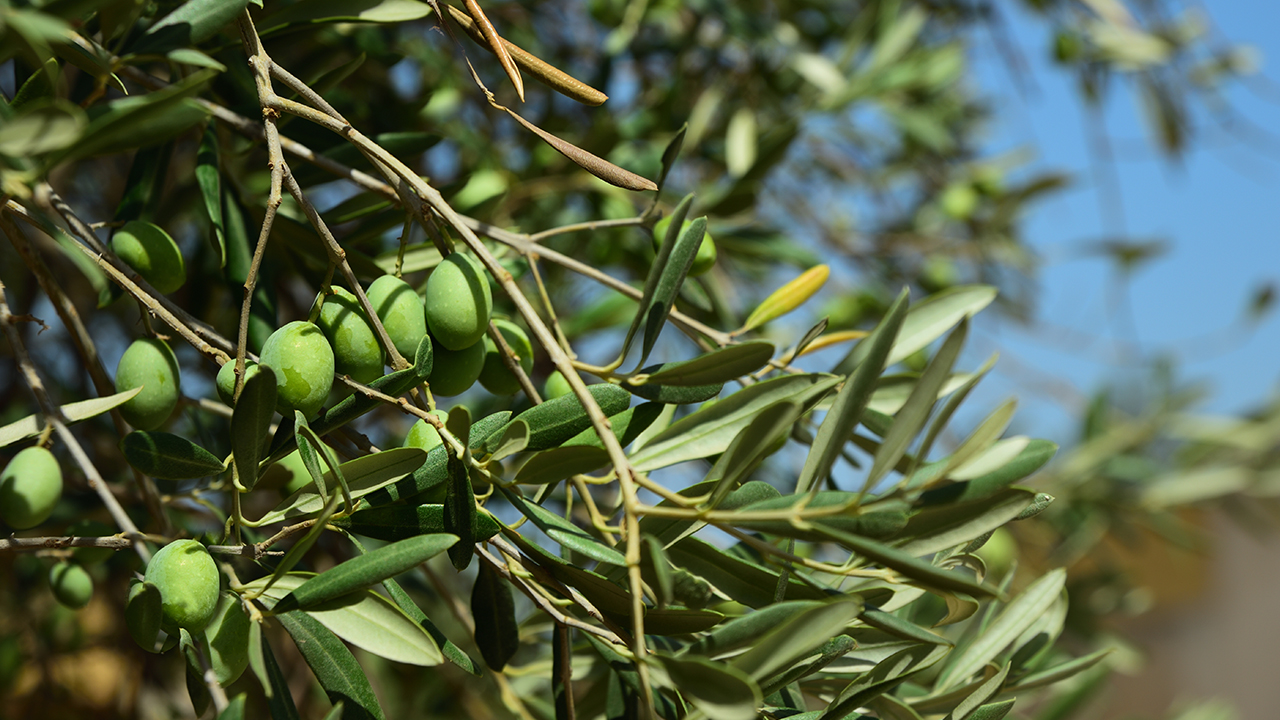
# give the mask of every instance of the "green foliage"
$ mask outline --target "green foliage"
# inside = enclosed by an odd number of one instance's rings
[[[83,533],[81,521],[112,519],[94,551],[133,543],[93,569],[104,596],[143,569],[149,542],[166,541],[126,596],[101,600],[153,662],[141,683],[167,684],[181,662],[194,708],[221,718],[460,716],[805,718],[1018,718],[1076,678],[1054,707],[1073,708],[1108,667],[1088,624],[1100,611],[1078,598],[1073,565],[1109,522],[1165,526],[1178,507],[1219,497],[1273,494],[1274,409],[1221,426],[1182,414],[1189,400],[1168,387],[1152,394],[1148,416],[1121,416],[1104,397],[1090,409],[1083,440],[1051,465],[1058,443],[1014,435],[1016,401],[977,417],[958,412],[992,364],[971,368],[963,351],[975,324],[1031,306],[1021,219],[1029,204],[1065,179],[1016,173],[1011,161],[976,156],[987,105],[967,81],[966,46],[986,22],[965,3],[882,2],[755,6],[608,2],[457,9],[413,0],[236,2],[190,0],[141,6],[134,2],[50,3],[0,9],[0,53],[20,84],[0,110],[0,173],[4,190],[1,315],[21,377],[33,378],[39,404],[15,410],[0,429],[0,448],[37,437],[0,475],[0,516],[12,530]],[[1204,46],[1148,10],[1121,24],[1090,9],[1029,2],[1059,31],[1059,62],[1080,76],[1089,103],[1118,68],[1151,98],[1159,145],[1173,156],[1185,151],[1185,108],[1170,93]],[[95,582],[79,564],[60,562],[49,573],[54,597],[70,608],[87,604]],[[65,330],[38,336],[14,320],[43,291]],[[43,612],[34,592],[0,599],[7,618]],[[1031,533],[1062,549],[1020,564]],[[85,475],[62,505],[61,457]],[[215,392],[228,407],[181,394],[179,356],[192,393]],[[305,676],[322,688],[295,707],[292,689]],[[37,658],[71,634],[40,629]],[[112,388],[101,357],[125,345]],[[614,102],[593,86],[628,88]],[[491,326],[516,356],[505,363]],[[0,643],[0,689],[10,651]]]

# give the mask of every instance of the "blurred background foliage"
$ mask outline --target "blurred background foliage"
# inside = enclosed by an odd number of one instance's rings
[[[537,125],[643,176],[658,177],[665,145],[687,124],[681,159],[667,181],[666,199],[694,191],[720,251],[715,269],[685,285],[679,308],[715,327],[735,328],[772,288],[820,261],[837,269],[816,314],[767,329],[780,346],[793,343],[822,315],[833,329],[870,329],[904,284],[918,297],[971,282],[998,286],[998,323],[1026,323],[1036,318],[1038,260],[1023,237],[1024,220],[1039,200],[1071,181],[1061,172],[1029,170],[1020,157],[984,155],[984,130],[1003,110],[985,97],[968,60],[976,45],[996,47],[1016,84],[1023,71],[1003,17],[1015,0],[745,0],[524,0],[484,3],[503,36],[610,95],[608,103],[593,109],[537,87],[517,110]],[[1142,587],[1107,548],[1157,537],[1180,547],[1203,547],[1191,509],[1213,502],[1253,527],[1270,521],[1279,487],[1280,408],[1273,401],[1240,418],[1203,418],[1193,412],[1199,397],[1170,367],[1152,365],[1142,381],[1099,392],[1035,487],[1059,498],[1040,522],[987,547],[988,562],[1071,567],[1067,642],[1083,649],[1115,642],[1112,618],[1148,609]],[[648,200],[597,181],[487,104],[466,73],[456,46],[417,1],[269,1],[254,13],[271,55],[433,183],[458,210],[488,224],[531,232],[583,222],[634,217]],[[214,122],[211,140],[197,130],[203,113],[156,127],[145,137],[109,138],[53,170],[52,182],[85,217],[103,220],[147,219],[171,230],[196,274],[219,273],[219,237],[226,235],[228,280],[244,279],[234,235],[255,237],[268,183],[264,147]],[[1197,4],[1168,0],[1020,0],[1054,38],[1044,52],[1075,76],[1084,106],[1138,99],[1148,117],[1151,144],[1173,163],[1196,143],[1195,118],[1222,104],[1222,89],[1253,69],[1250,53],[1212,38]],[[69,623],[70,613],[51,603],[41,618],[14,616],[44,580],[34,557],[3,557],[9,582],[0,597],[0,690],[36,709],[26,626],[42,635],[37,675],[76,690],[64,717],[84,712],[130,714],[115,689],[139,686],[138,717],[168,717],[173,699],[146,694],[181,681],[100,649],[93,639],[123,632],[104,606]],[[123,98],[100,59],[87,59],[64,39],[67,29],[94,37],[112,51],[133,46],[137,30],[181,3],[129,0],[0,1],[0,88],[15,111],[32,85],[52,84],[74,134],[95,127],[98,97]],[[297,162],[297,179],[312,193],[364,278],[393,262],[404,215],[372,194]],[[265,327],[304,314],[324,270],[324,250],[288,200],[267,260],[261,306]],[[552,263],[542,265],[555,307],[574,309],[562,326],[585,361],[606,361],[633,311],[629,301]],[[250,119],[261,115],[239,39],[227,28],[205,61],[149,55],[124,58],[153,72],[207,86],[201,95]],[[654,257],[647,227],[589,227],[546,239],[545,246],[640,284]],[[458,700],[472,718],[496,711],[493,697],[455,697],[448,670],[426,682],[402,668],[362,655],[384,696],[392,717]],[[226,207],[243,213],[243,230],[211,226],[194,172],[200,143],[220,145]],[[229,335],[240,299],[221,288],[187,286],[176,300]],[[60,329],[34,348],[43,369],[75,397],[88,388]],[[130,303],[105,304],[92,329],[110,366],[124,349],[134,317]],[[366,162],[329,131],[291,117],[281,122],[282,134],[367,171]],[[105,284],[67,254],[55,270],[81,308],[112,299]],[[1030,717],[1064,718],[1081,709],[1104,675],[1099,671],[1068,687]],[[0,275],[17,305],[51,316],[36,300],[39,290],[5,246]],[[13,357],[0,354],[0,423],[28,413]],[[518,107],[495,59],[461,37],[473,64],[504,105]],[[1106,248],[1124,268],[1142,263],[1153,248],[1119,237]],[[431,259],[430,242],[414,229],[405,271],[419,280]],[[2,169],[5,195],[19,195],[37,169],[16,162]],[[210,385],[189,379],[186,394],[204,398]],[[211,79],[198,76],[200,62],[224,68]],[[211,380],[213,369],[200,365],[185,377]],[[1197,705],[1187,717],[1209,717],[1217,706]],[[906,362],[918,371],[928,358],[924,352]],[[183,347],[183,367],[198,365]]]

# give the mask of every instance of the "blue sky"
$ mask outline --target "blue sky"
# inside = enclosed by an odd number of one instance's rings
[[[1123,226],[1103,210],[1112,189],[1096,180],[1084,110],[1070,76],[1050,63],[1043,26],[1003,3],[1013,38],[1030,66],[1035,90],[1019,94],[1000,56],[980,49],[971,57],[998,113],[989,134],[989,152],[1031,151],[1030,169],[1061,169],[1073,174],[1073,185],[1028,213],[1026,237],[1045,262],[1040,276],[1042,301],[1035,329],[1025,333],[1004,324],[975,338],[968,361],[975,365],[998,345],[1003,357],[978,403],[990,407],[1012,393],[1025,399],[1019,417],[1022,429],[1067,440],[1075,424],[1056,400],[1135,377],[1133,357],[1121,358],[1117,350],[1135,350],[1144,359],[1165,355],[1175,358],[1179,380],[1207,382],[1212,395],[1197,408],[1212,413],[1240,412],[1259,405],[1275,394],[1280,370],[1280,315],[1272,314],[1253,324],[1243,322],[1246,303],[1258,286],[1280,280],[1280,82],[1271,85],[1280,62],[1280,15],[1268,0],[1208,2],[1215,36],[1257,48],[1262,58],[1260,74],[1231,88],[1225,97],[1240,114],[1276,134],[1272,147],[1231,138],[1203,111],[1195,113],[1201,132],[1180,164],[1165,163],[1152,146],[1136,94],[1122,84],[1114,87],[1106,104],[1105,125],[1117,153],[1114,165],[1123,209]],[[1085,251],[1089,243],[1121,235],[1137,240],[1160,239],[1170,244],[1167,254],[1139,270],[1117,296],[1113,263]],[[1055,400],[1037,399],[1027,389],[1049,390]],[[1109,308],[1128,305],[1128,317]]]

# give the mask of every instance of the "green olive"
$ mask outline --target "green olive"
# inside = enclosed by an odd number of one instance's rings
[[[413,362],[417,347],[423,336],[427,334],[425,308],[423,302],[410,285],[399,278],[389,275],[385,275],[376,279],[369,287],[366,294],[369,300],[397,351],[409,361]]]
[[[205,629],[205,635],[210,653],[210,664],[220,684],[225,686],[239,678],[249,663],[249,642],[250,622],[238,597],[231,593],[225,592],[220,595],[217,606]]]
[[[177,405],[180,395],[180,372],[176,357],[171,349],[164,341],[154,338],[143,338],[133,342],[122,356],[117,366],[115,383],[118,392],[138,387],[143,388],[136,396],[120,406],[119,410],[126,421],[139,430],[155,430],[166,422]]]
[[[442,443],[442,439],[434,426],[423,419],[419,419],[411,428],[404,441],[403,447],[414,447],[429,451]],[[438,409],[429,413],[443,421],[447,421],[447,413]]]
[[[260,364],[269,367],[275,372],[278,386],[278,408],[289,415],[295,410],[301,411],[307,418],[313,417],[322,406],[332,386],[335,363],[334,352],[319,327],[307,321],[293,321],[274,332],[267,340],[260,355]]]
[[[325,298],[318,322],[319,327],[329,341],[334,355],[336,372],[347,375],[358,382],[369,383],[381,376],[385,361],[385,357],[374,330],[355,295],[343,288],[332,286],[333,295]]]
[[[0,517],[12,528],[21,530],[34,527],[42,523],[51,515],[61,496],[63,485],[62,474],[57,460],[49,450],[39,446],[22,449],[8,464],[0,475]]]
[[[193,632],[202,630],[210,620],[217,606],[219,594],[219,582],[218,569],[205,547],[195,540],[186,539],[172,542],[160,549],[152,558],[146,569],[145,582],[152,583],[160,592],[163,618],[162,627],[167,623]]]
[[[127,223],[115,232],[110,243],[112,251],[162,294],[168,294],[180,289],[186,280],[185,264],[179,248],[172,238],[160,227],[151,223],[135,220]]]
[[[713,238],[709,232],[704,232],[703,238],[689,271],[689,276],[699,276],[709,271],[714,265],[717,259],[717,251]],[[672,216],[668,215],[657,222],[654,227],[653,232],[655,247],[660,247],[664,241],[668,229],[672,221]],[[682,234],[691,225],[692,221],[686,219],[682,225]]]
[[[425,309],[427,322],[434,340],[446,350],[462,351],[478,343],[485,334],[492,309],[492,299],[488,279],[480,262],[469,255],[456,252],[449,255],[433,270],[426,283]]]
[[[479,380],[483,387],[497,395],[511,395],[520,391],[520,385],[516,377],[507,367],[495,342],[487,336],[483,340],[486,354]],[[527,375],[533,368],[533,352],[532,345],[528,337],[520,327],[505,319],[497,319],[493,321],[509,347],[515,352],[519,359],[519,364]]]
[[[50,586],[56,599],[63,605],[69,608],[78,610],[87,605],[92,597],[93,589],[93,580],[83,567],[72,563],[62,562],[57,564],[51,569],[49,578]]]
[[[217,374],[215,383],[219,397],[226,405],[234,407],[233,401],[235,385],[235,359],[225,362]],[[246,359],[245,370],[245,382],[259,372],[259,364]]]
[[[286,497],[312,484],[313,481],[303,462],[299,451],[295,450],[268,467],[263,473],[255,488],[278,489],[281,494]]]
[[[459,395],[471,387],[479,377],[484,364],[485,352],[483,343],[477,342],[459,351],[454,351],[439,347],[435,349],[432,373],[429,378],[429,385],[433,394],[447,396]]]
[[[573,392],[569,383],[559,370],[551,373],[545,382],[543,392],[543,400],[549,400],[569,394]]]

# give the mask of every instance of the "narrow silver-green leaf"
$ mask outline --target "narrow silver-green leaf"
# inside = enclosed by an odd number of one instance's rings
[[[503,430],[496,443],[496,448],[492,453],[490,460],[499,460],[523,451],[527,447],[530,437],[530,430],[528,424],[524,420],[516,419]]]
[[[244,720],[245,715],[244,710],[247,696],[244,692],[232,698],[227,705],[217,717],[217,720]]]
[[[993,659],[1029,627],[1054,603],[1065,584],[1066,570],[1059,568],[1042,576],[1009,603],[986,631],[969,645],[942,673],[935,686],[935,692],[943,691],[959,682],[964,681]]]
[[[210,38],[224,26],[235,20],[248,4],[248,0],[188,0],[151,26],[130,49],[133,53],[162,53],[173,48],[186,47],[198,44]]]
[[[906,541],[898,541],[898,548],[908,554],[919,557],[960,545],[994,530],[1017,518],[1035,500],[1036,492],[1018,488],[1009,488],[986,498],[966,503],[958,503],[925,509],[913,516],[898,536]]]
[[[859,343],[858,348],[866,348],[866,358],[846,380],[820,427],[797,482],[796,491],[802,493],[818,486],[829,473],[861,418],[866,405],[885,366],[885,361],[899,332],[908,308],[909,293],[905,288],[870,336]]]
[[[295,644],[332,703],[343,703],[343,719],[363,719],[383,720],[385,715],[363,669],[346,646],[324,625],[300,610],[276,616],[279,622],[292,637]]]
[[[340,466],[350,488],[353,500],[367,495],[412,473],[422,466],[428,454],[419,448],[395,448],[372,454],[349,461]],[[313,490],[304,489],[287,498],[279,505],[256,523],[265,524],[312,514],[319,511],[324,505],[326,498]],[[323,477],[329,482],[333,481],[333,473],[325,473]]]
[[[232,414],[231,426],[233,458],[240,486],[252,491],[258,476],[259,462],[266,453],[270,444],[270,426],[275,410],[278,393],[277,382],[274,371],[269,367],[260,365],[256,373],[248,374]]]
[[[393,661],[422,666],[433,666],[443,662],[443,656],[432,637],[390,600],[369,590],[361,590],[346,595],[306,611],[292,611],[313,617],[339,637],[370,652]],[[295,572],[284,576],[262,594],[262,598],[269,607],[316,574]],[[246,584],[246,590],[257,590],[267,583],[265,578]]]
[[[289,684],[277,662],[266,638],[262,636],[259,629],[257,633],[259,637],[263,671],[260,676],[265,675],[268,681],[264,685],[264,691],[268,699],[269,710],[273,720],[299,720],[299,715],[293,700]],[[260,628],[260,623],[253,623],[250,633],[254,632],[253,628]]]
[[[412,619],[420,625],[434,639],[441,650],[444,657],[467,672],[475,676],[481,675],[481,670],[475,661],[445,636],[443,632],[432,622],[405,591],[394,580],[386,579],[383,584],[394,602]]]
[[[946,333],[964,318],[974,315],[992,302],[997,294],[996,288],[990,286],[975,285],[953,287],[935,294],[914,305],[903,322],[895,344],[885,362],[886,368],[896,364],[929,344]],[[860,342],[837,366],[833,372],[841,374],[849,373],[864,361],[870,348]]]
[[[720,720],[754,720],[759,716],[758,709],[763,703],[762,693],[756,682],[745,672],[729,664],[714,662],[693,656],[673,657],[655,653],[655,658],[683,696],[709,718]]]
[[[621,566],[626,566],[625,557],[617,550],[602,543],[577,526],[557,515],[534,503],[526,502],[518,493],[499,487],[505,497],[512,505],[552,539],[563,546],[600,562]]]
[[[120,449],[131,466],[140,472],[157,479],[178,480],[200,478],[219,474],[226,469],[224,463],[208,451],[183,437],[162,431],[132,431],[121,440]]]
[[[681,233],[664,265],[649,306],[641,306],[644,317],[644,330],[640,365],[644,364],[666,322],[672,306],[701,246],[706,230],[706,217],[696,219]],[[672,227],[679,227],[673,219]]]
[[[838,377],[819,374],[785,376],[757,383],[741,390],[672,424],[654,436],[630,458],[636,470],[647,471],[723,452],[738,433],[763,409],[781,400],[793,400],[808,409],[840,381]]]
[[[912,675],[935,664],[951,651],[951,647],[947,645],[924,644],[905,649],[890,656],[856,679],[842,691],[820,716],[821,720],[835,720],[846,717],[849,713],[876,697],[882,695],[903,682]]]
[[[865,489],[870,490],[898,463],[927,420],[937,399],[939,392],[946,381],[967,337],[968,323],[962,320],[929,363],[902,409],[897,413],[891,426],[874,458],[872,467],[865,481]]]
[[[409,570],[446,550],[457,542],[457,536],[442,533],[418,536],[390,544],[346,561],[305,582],[282,599],[276,606],[276,611],[282,613],[297,609],[306,609],[357,590],[363,589]]]
[[[462,443],[464,449],[461,458],[452,447],[447,447],[447,470],[448,476],[444,506],[444,523],[446,531],[457,536],[460,540],[448,550],[450,559],[456,569],[463,570],[469,565],[474,552],[477,506],[469,475],[469,452],[468,448],[471,426],[470,412],[464,405],[456,405],[450,410],[445,428]]]
[[[625,337],[619,356],[620,363],[629,352],[637,332],[646,320],[654,303],[660,280],[674,248],[681,228],[693,201],[693,194],[687,194],[672,212],[672,219],[667,231],[665,240],[659,247],[657,255],[648,273],[637,313],[632,322]]]
[[[702,655],[714,659],[723,657],[746,646],[754,646],[758,640],[778,627],[805,612],[823,606],[821,601],[805,600],[774,603],[748,613],[723,624],[684,648],[682,654]]]
[[[758,681],[778,672],[811,653],[831,638],[842,633],[859,615],[864,607],[860,597],[852,596],[832,601],[804,611],[779,625],[743,654],[733,659],[730,664]]]
[[[772,343],[757,340],[724,347],[705,354],[691,360],[674,363],[668,363],[641,371],[646,375],[646,382],[659,385],[680,386],[694,386],[728,382],[753,372],[766,365],[773,356],[775,349]]]
[[[194,173],[202,196],[204,209],[212,227],[212,239],[219,258],[219,267],[226,267],[226,244],[223,221],[221,180],[219,166],[219,154],[216,124],[211,122],[206,129],[197,153],[197,162]],[[197,63],[201,62],[198,56],[202,56],[206,61],[217,62],[203,54],[188,47],[168,53],[172,60],[177,53],[182,58],[189,58]]]
[[[500,673],[519,648],[519,629],[515,616],[515,605],[510,585],[485,562],[481,562],[471,596],[471,609],[475,622],[475,641],[487,666]]]
[[[602,448],[586,445],[555,447],[534,455],[517,472],[515,479],[517,483],[536,485],[555,483],[578,474],[590,472],[608,464],[609,458],[607,451]]]
[[[1007,694],[1027,691],[1055,683],[1072,677],[1092,667],[1104,659],[1113,652],[1115,648],[1106,648],[1082,657],[1073,659],[1021,678],[1016,683],[1005,688],[1003,692]]]
[[[950,712],[945,720],[968,720],[975,712],[1000,691],[1010,671],[1010,665],[1006,662],[999,672],[979,685]]]
[[[894,570],[926,587],[963,592],[979,596],[987,597],[995,594],[993,589],[955,572],[945,570],[888,545],[835,529],[815,520],[812,525],[830,540],[838,543],[873,562]]]
[[[719,481],[705,507],[713,509],[734,489],[744,482],[759,465],[767,454],[775,451],[790,433],[803,411],[803,407],[795,401],[784,400],[766,408],[754,417],[734,438],[708,474],[707,480],[715,479]]]

